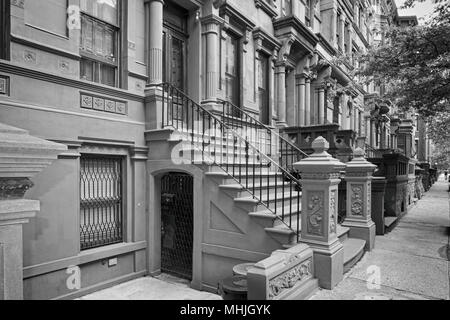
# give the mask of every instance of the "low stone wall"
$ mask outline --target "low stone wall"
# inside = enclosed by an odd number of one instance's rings
[[[247,278],[248,288],[248,300],[289,300],[302,299],[308,296],[317,285],[317,279],[311,288],[310,280],[314,277],[313,251],[307,244],[300,244],[287,250],[276,250],[270,257],[255,264],[254,267],[248,270]]]

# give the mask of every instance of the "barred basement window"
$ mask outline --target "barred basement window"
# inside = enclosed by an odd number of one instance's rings
[[[118,26],[119,18],[119,0],[81,0],[80,5],[82,14],[81,19],[81,27],[80,54],[82,57],[80,64],[80,75],[82,79],[111,86],[118,86],[118,50],[119,34],[120,30]]]
[[[87,155],[81,156],[80,171],[80,228],[81,250],[85,250],[117,243],[123,242],[123,221],[122,166],[122,159],[119,157],[111,157]]]

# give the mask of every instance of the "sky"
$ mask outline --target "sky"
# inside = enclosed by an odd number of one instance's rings
[[[398,8],[399,15],[403,15],[406,16],[411,15],[415,15],[418,17],[420,25],[421,24],[423,24],[424,20],[427,20],[432,12],[435,5],[432,1],[433,0],[427,0],[424,2],[416,2],[414,7],[409,9],[400,9],[404,2],[404,0],[395,0],[396,3]]]

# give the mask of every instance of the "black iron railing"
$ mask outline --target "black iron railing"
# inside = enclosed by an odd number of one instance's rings
[[[250,140],[258,147],[264,146],[265,148],[261,149],[265,154],[272,157],[282,167],[287,171],[296,175],[298,174],[294,169],[293,164],[309,156],[299,149],[296,145],[289,141],[287,137],[284,137],[276,132],[275,130],[264,124],[245,111],[228,101],[222,101],[223,107],[223,119],[237,119],[233,121],[241,122],[245,132],[250,132],[256,129],[259,134],[256,141]]]
[[[244,112],[227,116],[226,122],[191,99],[184,93],[172,85],[165,83],[159,86],[162,90],[162,128],[174,128],[184,139],[181,153],[184,161],[188,159],[193,163],[199,163],[208,162],[219,167],[231,177],[256,200],[296,233],[298,241],[300,226],[300,214],[301,184],[298,178],[284,166],[279,164],[255,145],[259,139],[254,136],[259,130],[263,131],[265,144],[274,136],[267,127],[260,125],[249,119],[250,124],[245,123]],[[245,129],[249,129],[247,135],[242,135]]]

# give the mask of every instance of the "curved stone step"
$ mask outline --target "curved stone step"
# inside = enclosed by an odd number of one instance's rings
[[[362,257],[363,256],[365,251],[364,250],[367,241],[353,238],[349,238],[343,242],[344,258],[344,273],[348,272]]]

